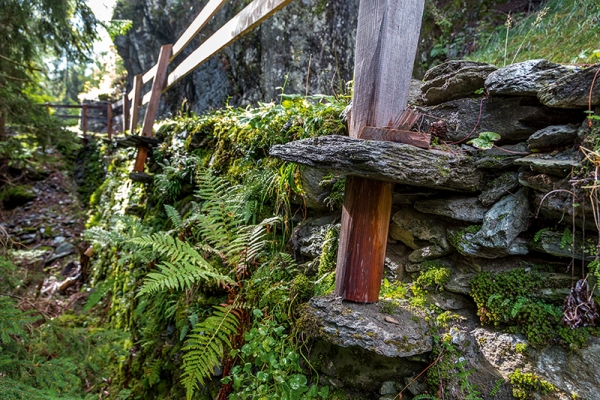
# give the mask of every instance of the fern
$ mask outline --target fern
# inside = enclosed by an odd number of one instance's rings
[[[38,320],[39,316],[31,316],[31,314],[23,312],[17,308],[15,306],[13,301],[3,296],[0,296],[0,340],[4,345],[13,342],[13,337],[17,336],[21,337],[27,335],[23,325],[32,323]]]
[[[148,274],[140,291],[137,296],[155,293],[159,291],[170,289],[181,290],[189,288],[194,284],[200,281],[216,282],[220,283],[233,281],[227,276],[219,273],[188,243],[163,233],[156,233],[150,236],[130,239],[130,243],[151,249],[160,256],[169,260],[160,262],[157,266],[158,272],[152,272]]]
[[[184,223],[182,218],[178,211],[172,206],[168,205],[164,205],[165,211],[167,215],[172,223],[175,229],[176,230],[180,230],[184,227]]]
[[[195,326],[188,338],[183,349],[185,353],[182,358],[183,362],[183,366],[182,383],[186,389],[187,399],[191,399],[194,393],[205,381],[213,376],[214,368],[219,366],[225,353],[225,349],[231,347],[230,337],[236,333],[239,325],[239,319],[235,313],[236,307],[232,306],[225,307],[221,306],[215,306],[214,314]]]

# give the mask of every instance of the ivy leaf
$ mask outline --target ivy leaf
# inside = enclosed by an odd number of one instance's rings
[[[475,147],[482,150],[487,150],[493,147],[495,141],[499,140],[501,137],[500,135],[494,132],[481,132],[478,137],[466,143],[471,144]]]

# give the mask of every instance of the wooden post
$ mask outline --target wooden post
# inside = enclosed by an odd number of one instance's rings
[[[134,76],[132,93],[133,91],[132,107],[130,125],[130,134],[133,134],[137,128],[138,121],[139,117],[139,108],[141,100],[141,90],[143,85],[142,80],[142,74]]]
[[[83,135],[86,136],[87,132],[88,116],[87,114],[88,110],[88,105],[86,104],[84,104],[82,108],[83,115],[82,120]]]
[[[107,129],[108,139],[111,140],[112,138],[112,103],[108,103],[107,106]]]
[[[162,91],[166,82],[166,75],[170,56],[171,56],[173,45],[162,45],[157,65],[157,71],[153,81],[151,92],[150,100],[147,107],[142,129],[142,136],[151,137],[153,136],[153,125],[155,120]],[[144,166],[147,156],[147,147],[143,146],[139,146],[134,167],[134,171],[139,172],[143,172]]]
[[[129,125],[129,101],[128,96],[126,90],[123,95],[122,102],[123,125],[122,128],[123,133],[125,133]]]
[[[365,126],[380,128],[391,126],[405,110],[420,31],[424,0],[362,0],[359,7],[355,62],[355,81],[352,112],[350,120],[350,136],[359,138]],[[356,177],[347,177],[336,270],[336,294],[346,300],[367,303],[378,301],[383,269],[392,202],[393,184]]]

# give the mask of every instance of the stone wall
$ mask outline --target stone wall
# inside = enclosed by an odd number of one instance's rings
[[[556,385],[557,391],[543,398],[565,398],[575,392],[579,398],[600,399],[597,369],[600,340],[592,336],[587,347],[571,351],[560,346],[530,346],[525,354],[516,350],[526,339],[522,334],[506,333],[478,322],[484,311],[478,310],[471,296],[471,281],[478,273],[543,268],[542,276],[546,285],[534,295],[551,304],[562,305],[573,283],[582,276],[582,265],[596,259],[598,239],[598,199],[589,196],[599,155],[581,148],[597,149],[598,123],[587,118],[586,110],[600,113],[600,81],[590,90],[600,65],[589,67],[555,65],[544,60],[533,60],[501,68],[476,62],[450,61],[427,72],[419,93],[411,97],[412,107],[422,116],[412,130],[433,133],[433,145],[429,150],[388,142],[370,142],[338,136],[309,139],[272,147],[270,155],[307,166],[307,171],[327,170],[339,175],[350,174],[396,182],[386,261],[387,278],[411,283],[432,263],[452,271],[440,290],[432,290],[427,299],[438,308],[460,316],[445,333],[473,371],[468,380],[479,387],[483,398],[512,398],[508,377],[518,368]],[[402,316],[410,307],[390,316],[381,312],[382,304],[359,307],[333,299],[314,298],[304,315],[313,322],[308,332],[327,344],[327,358],[340,359],[346,370],[318,363],[331,385],[352,390],[368,390],[374,398],[390,399],[421,370],[405,368],[408,361],[419,364],[427,357],[432,341],[431,330],[415,336],[415,329],[423,329],[418,321],[432,321],[425,315]],[[310,219],[297,230],[295,242],[297,253],[309,262],[320,254],[320,243],[327,229],[340,222],[333,216]],[[376,366],[357,360],[348,368],[345,352],[358,348],[392,358],[403,372],[392,379],[385,372],[363,379],[367,370]],[[490,149],[482,150],[470,142],[484,132],[495,132],[501,136]],[[306,192],[312,195],[308,204],[319,211],[324,196],[314,184]],[[392,342],[398,354],[382,350]],[[331,350],[332,344],[349,348],[338,352]],[[418,379],[410,390],[415,394],[420,392]],[[351,378],[362,376],[358,387]],[[479,142],[480,148],[492,145]]]

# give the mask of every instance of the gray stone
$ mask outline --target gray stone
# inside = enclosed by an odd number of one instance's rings
[[[587,108],[590,101],[589,95],[593,80],[600,66],[600,63],[583,70],[575,72],[564,77],[558,80],[553,84],[542,90],[538,94],[541,103],[549,107],[564,108]],[[591,106],[600,105],[600,85],[597,81],[594,86],[591,98]]]
[[[442,250],[447,250],[450,248],[446,235],[446,225],[438,219],[430,215],[425,214],[408,207],[404,207],[392,216],[392,222],[390,226],[390,236],[395,239],[401,241],[409,247],[416,250],[433,245],[438,247]]]
[[[536,211],[536,217],[550,220],[558,222],[568,222],[569,226],[574,220],[576,227],[581,227],[585,226],[585,229],[595,230],[597,229],[594,223],[594,214],[589,199],[585,199],[583,204],[577,207],[573,207],[573,199],[570,193],[562,191],[555,191],[550,193],[535,192],[533,199],[533,207]],[[582,217],[585,213],[585,218]]]
[[[382,395],[394,395],[398,393],[400,389],[402,388],[398,389],[398,383],[397,383],[393,381],[387,381],[383,383],[379,392]]]
[[[520,143],[515,145],[510,145],[498,146],[491,149],[477,152],[474,156],[475,160],[475,164],[478,169],[490,169],[495,170],[508,168],[514,165],[514,161],[526,155],[531,154],[525,143]]]
[[[465,232],[459,229],[449,229],[447,233],[453,237],[452,243],[460,254],[469,257],[475,257],[491,259],[517,255],[524,255],[528,253],[527,245],[524,240],[518,238],[514,240],[505,247],[492,248],[484,246],[477,242],[476,241],[476,234]]]
[[[485,87],[490,95],[537,96],[538,92],[554,82],[558,79],[567,75],[573,73],[573,68],[562,66],[543,59],[525,61],[520,63],[512,64],[491,73],[487,78],[485,82]]]
[[[63,236],[56,236],[55,238],[54,236],[53,242],[52,242],[55,246],[60,244],[64,242],[67,239]]]
[[[56,248],[55,253],[58,254],[70,254],[74,252],[74,246],[71,244],[65,241],[64,241]]]
[[[514,161],[515,165],[525,166],[530,168],[530,170],[545,174],[556,175],[554,176],[563,177],[569,175],[573,167],[578,164],[577,155],[575,152],[569,150],[555,155],[547,154],[532,154],[518,159]]]
[[[427,300],[443,310],[453,310],[453,311],[462,309],[473,308],[473,303],[467,298],[463,295],[447,291],[442,291],[440,292],[429,292],[426,296]]]
[[[430,245],[415,250],[409,254],[408,259],[410,262],[417,263],[427,260],[435,259],[443,256],[451,254],[452,251],[448,248],[445,249],[439,246],[435,245]]]
[[[307,208],[313,209],[319,211],[325,211],[329,209],[328,205],[325,202],[331,191],[331,187],[325,187],[321,185],[323,178],[327,173],[327,172],[313,168],[304,168],[301,175],[302,179],[302,187],[304,191],[304,200]]]
[[[592,236],[586,237],[585,247],[582,243],[580,235],[575,235],[575,251],[573,251],[572,241],[565,243],[563,238],[565,237],[563,232],[556,232],[548,230],[545,230],[536,235],[535,240],[531,242],[530,249],[559,257],[572,258],[580,260],[585,256],[586,261],[594,261],[596,254],[596,246],[598,243],[598,236]]]
[[[476,197],[462,197],[455,197],[434,199],[415,202],[414,207],[420,212],[444,216],[462,221],[477,223],[482,222],[485,214],[488,210],[488,208],[481,205],[479,201]]]
[[[295,254],[310,258],[315,258],[319,257],[322,251],[323,243],[328,229],[336,228],[339,229],[339,223],[337,223],[340,217],[337,213],[316,218],[308,218],[300,225],[295,228],[291,240],[293,249]]]
[[[486,213],[481,230],[474,235],[472,243],[491,249],[505,249],[510,250],[514,241],[520,233],[528,229],[529,207],[529,202],[527,196],[527,189],[521,189],[514,195],[507,195],[498,202]]]
[[[527,144],[530,149],[542,149],[553,148],[563,146],[572,145],[577,136],[579,125],[571,124],[567,125],[550,126],[542,129],[536,132],[527,140]]]
[[[302,310],[302,319],[309,322],[306,333],[314,337],[325,339],[330,343],[344,347],[357,346],[387,357],[407,357],[431,351],[433,344],[428,325],[424,319],[425,315],[419,315],[417,310],[405,308],[401,305],[390,315],[380,313],[381,304],[360,304],[349,302],[343,302],[341,298],[335,297],[316,297],[311,299],[307,306]],[[402,324],[395,324],[384,321],[386,316],[390,316]]]
[[[422,371],[429,363],[401,357],[386,357],[369,350],[357,346],[347,347],[341,347],[323,340],[317,340],[311,348],[310,357],[311,364],[320,374],[323,384],[328,384],[330,389],[342,387],[357,390],[364,390],[374,393],[379,392],[386,381],[402,380],[406,377],[414,376],[415,371]]]
[[[507,172],[490,182],[487,187],[478,198],[481,203],[485,206],[489,206],[497,201],[505,195],[516,190],[519,186],[518,174],[513,172]]]
[[[483,88],[487,76],[498,68],[490,64],[469,61],[457,60],[451,60],[428,71],[425,76],[423,85],[421,88],[423,95],[424,103],[428,105],[436,105],[448,101],[466,97],[474,97],[476,90]]]
[[[519,184],[526,187],[529,187],[537,191],[546,192],[546,193],[557,189],[569,190],[570,188],[568,183],[566,179],[562,179],[551,175],[544,174],[540,174],[528,172],[520,172],[518,176]]]
[[[434,150],[427,150],[404,144],[389,142],[356,139],[343,136],[332,135],[301,140],[281,145],[276,145],[271,148],[270,155],[283,160],[326,170],[341,174],[345,174],[415,186],[471,191],[477,188],[481,179],[481,173],[476,170],[469,158],[461,154]]]
[[[558,125],[581,122],[583,116],[579,110],[559,110],[541,106],[537,99],[530,97],[492,97],[479,99],[459,99],[428,107],[417,107],[416,111],[423,114],[422,123],[420,127],[421,131],[428,132],[432,123],[436,123],[441,120],[447,122],[448,130],[441,139],[448,142],[454,142],[476,138],[481,132],[492,131],[502,136],[497,145],[526,140],[536,131],[550,125]]]

